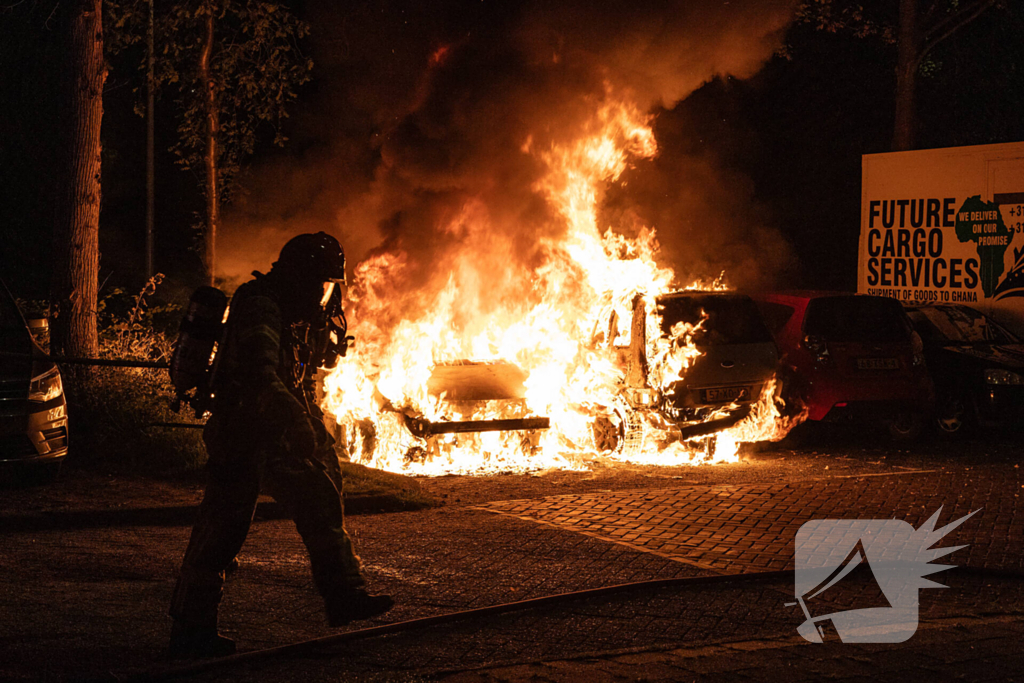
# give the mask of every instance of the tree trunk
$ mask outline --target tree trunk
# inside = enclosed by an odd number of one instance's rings
[[[154,35],[154,0],[149,0],[148,5],[147,47],[146,118],[147,127],[146,148],[147,159],[146,168],[145,269],[145,276],[148,281],[154,274],[154,231],[155,209],[155,152],[154,59],[155,40]]]
[[[219,130],[216,84],[212,74],[211,63],[214,44],[214,3],[207,3],[206,34],[199,65],[201,82],[205,88],[206,142],[205,162],[207,207],[204,263],[207,280],[211,286],[215,284],[216,252],[216,235],[219,222],[219,194],[217,171],[218,152],[217,145],[217,137]]]
[[[916,25],[916,0],[900,0],[898,38],[898,50],[896,74],[895,111],[892,145],[893,152],[913,149],[915,144],[916,122],[915,93],[918,64],[919,36]]]
[[[68,57],[61,82],[62,96],[68,110],[60,187],[54,232],[53,267],[51,285],[51,348],[55,354],[92,357],[98,352],[96,317],[97,301],[99,249],[98,238],[100,198],[102,96],[106,75],[103,48],[101,0],[74,0],[69,7]]]

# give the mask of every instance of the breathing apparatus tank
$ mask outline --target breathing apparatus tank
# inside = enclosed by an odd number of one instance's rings
[[[224,325],[223,320],[228,298],[222,291],[214,287],[204,286],[195,290],[190,298],[187,310],[181,324],[170,363],[169,375],[176,392],[176,397],[173,407],[176,412],[183,401],[195,410],[197,416],[202,416],[207,408],[210,397],[210,385],[215,347],[221,341]]]

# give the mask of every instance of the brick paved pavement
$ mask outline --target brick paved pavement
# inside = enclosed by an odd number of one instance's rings
[[[763,670],[783,672],[791,679],[872,677],[890,680],[914,680],[905,670],[925,662],[944,672],[965,669],[973,680],[984,680],[989,671],[1005,673],[1020,665],[1018,621],[1024,617],[1024,583],[1017,578],[953,570],[935,577],[951,589],[921,591],[921,617],[930,636],[897,646],[807,649],[794,636],[803,617],[798,608],[784,606],[793,593],[789,581],[699,587],[649,588],[537,610],[467,621],[331,649],[322,661],[303,662],[303,675],[326,680],[342,675],[365,676],[385,668],[394,674],[431,675],[460,667],[489,666],[486,671],[458,674],[455,681],[558,680],[688,679],[709,672],[741,680]],[[960,551],[950,560],[986,569],[1016,570],[1020,564],[1019,481],[1016,468],[999,472],[921,473],[890,477],[863,477],[770,485],[699,487],[555,496],[537,500],[497,502],[476,509],[535,524],[536,536],[520,528],[525,543],[517,549],[507,545],[495,563],[476,566],[496,571],[494,584],[514,581],[536,551],[537,567],[526,572],[528,586],[573,585],[580,578],[553,579],[563,547],[573,548],[569,535],[601,542],[609,549],[647,554],[653,559],[706,572],[746,573],[791,566],[793,534],[802,522],[813,517],[903,517],[917,526],[942,504],[944,521],[984,504],[984,509],[945,544],[971,543],[974,552]],[[469,535],[485,554],[497,531],[469,515],[460,519],[459,536]],[[219,680],[245,680],[258,673],[284,677],[294,664],[271,663],[215,677]],[[829,593],[830,611],[856,607],[860,586],[842,583]],[[642,652],[626,656],[596,654],[632,647]],[[619,569],[606,575],[605,585],[623,575]],[[717,647],[713,643],[737,641],[741,644]],[[559,535],[543,541],[545,532]],[[545,664],[513,664],[543,660]]]
[[[553,496],[538,500],[506,501],[487,504],[478,509],[570,530],[715,572],[730,573],[786,569],[792,566],[793,540],[800,525],[811,519],[838,518],[902,518],[916,527],[942,506],[941,524],[978,509],[982,510],[951,535],[945,545],[970,544],[970,548],[958,552],[950,561],[979,568],[1024,571],[1024,516],[1021,512],[1022,479],[1019,468],[1003,467],[1001,472],[981,475],[972,471],[913,473],[872,477],[866,476],[788,483],[698,487]]]
[[[400,605],[386,617],[387,622],[559,592],[632,581],[778,568],[790,563],[792,537],[801,522],[812,517],[901,517],[917,525],[942,504],[944,521],[981,506],[985,510],[963,526],[949,543],[972,543],[950,560],[978,567],[1018,570],[1021,564],[1020,474],[1012,465],[975,470],[721,487],[688,486],[654,491],[605,492],[496,503],[479,508],[351,517],[350,525],[366,561],[372,586],[395,594]],[[110,670],[127,671],[154,666],[167,633],[166,602],[189,528],[125,524],[119,527],[42,525],[0,535],[6,579],[0,587],[0,678],[40,679],[40,670],[27,670],[18,662],[38,662],[52,681]],[[785,582],[694,590],[674,588],[620,595],[367,641],[320,659],[271,663],[239,672],[237,679],[330,680],[372,677],[383,669],[402,677],[491,663],[566,658],[636,646],[666,648],[728,640],[759,642],[791,637],[801,618],[798,609],[783,607],[793,588]],[[241,568],[229,579],[223,625],[249,650],[327,634],[301,543],[290,522],[275,520],[255,523],[243,552]],[[932,621],[967,615],[1016,615],[1024,612],[1020,581],[954,572],[937,577],[952,587],[947,591],[922,591],[922,616]],[[979,643],[987,638],[982,631],[946,632],[948,642]],[[856,602],[855,591],[831,595],[837,608]]]

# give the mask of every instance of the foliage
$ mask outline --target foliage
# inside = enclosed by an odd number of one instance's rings
[[[152,296],[165,277],[160,272],[151,278],[137,294],[129,299],[129,305],[126,310],[124,306],[125,291],[117,287],[102,298],[98,305],[100,328],[101,357],[126,358],[137,360],[170,360],[171,342],[159,325],[159,321],[180,315],[180,306],[173,304],[150,306],[146,298]]]
[[[273,143],[280,146],[287,140],[281,129],[299,87],[309,80],[313,62],[300,50],[300,41],[309,33],[309,25],[293,16],[283,4],[261,0],[179,0],[172,3],[157,3],[155,21],[155,81],[159,92],[167,91],[174,99],[178,124],[178,139],[171,148],[184,170],[201,169],[206,142],[205,84],[200,81],[199,63],[205,39],[205,23],[212,13],[215,30],[211,69],[216,94],[220,129],[217,138],[219,153],[217,161],[222,201],[229,198],[234,179],[248,156],[252,155],[264,128],[273,133]],[[144,41],[148,16],[148,3],[144,0],[109,0],[105,1],[106,23],[112,53]],[[145,56],[139,70],[145,74]]]
[[[67,395],[71,442],[69,465],[120,472],[175,476],[200,469],[207,460],[199,429],[157,427],[158,423],[188,421],[170,410],[171,389],[165,370],[118,368],[99,368],[86,371],[79,368],[62,369]]]
[[[899,17],[899,2],[875,0],[804,0],[797,9],[795,24],[809,26],[817,30],[833,33],[844,33],[860,38],[876,38],[887,44],[893,45],[897,43]],[[1008,9],[1009,5],[999,0],[923,0],[918,4],[916,16],[916,32],[919,43],[918,50],[919,68],[930,77],[942,64],[924,59],[933,46],[942,41],[958,29],[991,7]]]
[[[155,474],[179,474],[200,469],[206,457],[199,429],[156,427],[157,423],[188,422],[188,416],[175,414],[170,407],[174,393],[166,370],[130,368],[88,368],[65,366],[62,370],[67,396],[72,445],[69,462],[78,465],[124,472]],[[158,273],[135,295],[129,296],[119,289],[112,290],[99,302],[100,352],[101,357],[137,360],[169,360],[172,341],[164,331],[178,315],[179,307],[172,305],[150,306],[147,301],[164,277]]]
[[[896,43],[895,16],[887,16],[883,13],[873,12],[859,3],[828,0],[806,0],[797,9],[795,23],[809,25],[818,30],[834,33],[849,33],[859,38],[878,37],[887,44]]]

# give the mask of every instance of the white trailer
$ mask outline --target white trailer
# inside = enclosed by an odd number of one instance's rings
[[[904,303],[963,303],[983,312],[1024,337],[1024,142],[1012,143],[864,155],[862,159],[862,207],[858,275],[858,292],[893,297]]]

